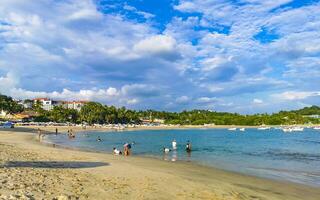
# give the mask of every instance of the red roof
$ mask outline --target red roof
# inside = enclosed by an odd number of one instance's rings
[[[38,101],[42,100],[46,101],[50,100],[47,98],[36,98],[32,100],[38,100]]]

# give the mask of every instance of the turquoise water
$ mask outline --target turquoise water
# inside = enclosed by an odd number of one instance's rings
[[[187,130],[148,130],[113,132],[87,132],[79,133],[75,139],[68,139],[67,135],[63,134],[57,136],[53,135],[47,136],[46,140],[53,143],[64,146],[69,146],[91,150],[105,151],[111,153],[114,146],[121,150],[125,142],[134,142],[132,149],[134,155],[154,157],[172,162],[181,160],[194,162],[200,164],[256,176],[289,181],[320,187],[320,130],[306,129],[302,132],[297,132],[286,134],[277,129],[267,130],[248,129],[244,132],[236,131],[229,131],[225,129],[189,129]],[[167,147],[171,148],[171,141],[175,138],[178,144],[178,149],[165,154],[162,151],[163,147]],[[189,155],[184,149],[187,140],[191,140],[193,150]],[[100,142],[95,141],[99,136],[103,140]]]

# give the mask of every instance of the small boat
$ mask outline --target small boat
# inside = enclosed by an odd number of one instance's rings
[[[245,131],[245,128],[241,128],[238,130],[242,131]]]
[[[302,127],[294,127],[293,126],[292,131],[299,131],[299,132],[304,130],[304,128]]]
[[[286,128],[282,128],[283,132],[292,132],[293,131],[292,128],[288,127],[284,127]]]
[[[320,126],[317,126],[312,129],[316,130],[320,130]]]
[[[232,131],[236,131],[238,129],[236,128],[230,128],[227,130]]]
[[[272,128],[270,127],[263,126],[263,127],[256,128],[259,130],[268,130]]]

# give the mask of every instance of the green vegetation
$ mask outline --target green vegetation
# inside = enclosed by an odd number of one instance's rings
[[[105,124],[103,123],[118,124],[118,123],[125,124],[132,123],[136,124],[140,123],[139,115],[136,111],[130,110],[123,107],[119,108],[112,106],[109,107],[95,102],[89,102],[85,104],[79,112],[73,109],[68,109],[61,106],[56,106],[50,111],[46,111],[41,108],[41,106],[34,106],[34,110],[39,114],[35,119],[36,122],[49,122],[49,121],[61,123],[69,122],[72,123],[81,123],[85,122],[89,124]]]
[[[18,113],[22,111],[23,111],[23,107],[17,103],[10,97],[3,95],[0,94],[0,111],[2,111],[2,110],[8,113],[9,114]]]
[[[291,111],[281,111],[277,113],[267,114],[242,115],[235,113],[217,112],[205,110],[195,110],[179,112],[170,112],[149,110],[143,111],[138,111],[126,109],[125,107],[117,108],[113,106],[108,106],[93,102],[89,102],[83,106],[80,112],[73,109],[68,109],[61,106],[57,106],[50,111],[43,110],[40,102],[36,102],[33,106],[32,110],[38,113],[34,120],[40,122],[50,122],[48,121],[63,123],[61,122],[81,123],[85,122],[89,124],[101,124],[105,123],[112,124],[124,124],[133,123],[137,124],[141,123],[141,120],[146,119],[153,122],[156,119],[163,119],[165,124],[196,125],[212,124],[221,125],[263,125],[280,125],[303,124],[309,123],[318,124],[320,123],[320,119],[311,115],[320,115],[320,107],[316,106],[308,107],[299,110]],[[18,113],[22,111],[23,107],[12,100],[12,98],[2,95],[0,95],[0,109],[8,112],[9,113]]]
[[[108,107],[99,103],[94,102],[90,102],[83,106],[79,114],[80,118],[80,121],[90,123],[88,124],[98,123],[102,124],[103,123],[117,124],[120,123],[124,124],[131,123],[140,123],[139,114],[135,111],[126,109],[125,107],[117,108],[113,106]]]
[[[47,122],[51,121],[52,122],[63,123],[67,122],[74,123],[80,122],[78,121],[79,115],[79,114],[77,110],[72,109],[68,109],[61,106],[56,106],[50,111],[46,111],[41,108],[41,107],[36,109],[39,114],[39,115],[35,117],[34,121],[39,122]]]
[[[166,118],[165,122],[169,124],[180,124],[184,125],[188,124],[197,125],[209,124],[224,125],[246,125],[250,126],[257,125],[285,125],[296,124],[315,123],[319,123],[319,119],[312,118],[295,113],[295,111],[287,112],[282,112],[271,114],[242,115],[234,113],[225,113],[215,112],[200,110],[195,110],[191,111],[186,111],[179,113],[175,113]]]

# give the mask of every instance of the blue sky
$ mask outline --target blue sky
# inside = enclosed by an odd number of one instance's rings
[[[243,113],[272,112],[320,104],[320,0],[129,0],[125,1],[115,0],[0,0],[0,92],[17,98],[49,97],[54,99],[69,100],[79,99],[96,101],[136,109],[146,109],[151,108],[160,110],[179,111],[185,109],[205,109]]]

